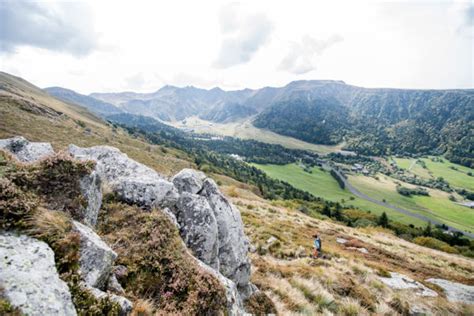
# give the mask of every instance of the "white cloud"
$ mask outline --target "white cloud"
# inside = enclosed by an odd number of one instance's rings
[[[224,38],[222,42],[218,56],[213,65],[218,68],[228,68],[240,64],[249,62],[257,51],[268,41],[273,30],[273,25],[266,15],[262,13],[247,14],[240,12],[237,4],[233,3],[221,9],[219,19],[222,33],[224,34]]]
[[[277,69],[282,70],[295,74],[303,74],[316,69],[315,58],[320,55],[326,50],[337,43],[343,41],[343,38],[339,35],[334,35],[324,40],[317,40],[307,35],[303,37],[302,42],[294,42],[290,43],[290,47],[288,53],[282,60]]]
[[[88,55],[96,46],[96,35],[93,28],[94,23],[91,10],[86,3],[76,1],[52,2],[45,2],[21,0],[1,0],[0,5],[0,53],[12,53],[20,46],[28,46],[37,47],[54,51],[66,52],[78,56]]]

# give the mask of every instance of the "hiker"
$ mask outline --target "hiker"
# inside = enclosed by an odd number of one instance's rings
[[[314,241],[314,257],[317,258],[321,256],[321,252],[322,246],[321,240],[318,234],[314,234],[316,235],[313,235]]]

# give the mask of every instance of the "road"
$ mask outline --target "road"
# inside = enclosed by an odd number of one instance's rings
[[[346,187],[351,193],[360,198],[381,206],[385,207],[415,218],[428,222],[430,222],[435,225],[447,225],[436,220],[417,213],[412,212],[394,205],[381,201],[375,199],[363,193],[358,190],[351,184],[349,182],[339,171],[330,167],[326,165],[325,168],[329,168],[335,171],[340,177],[343,181]],[[474,239],[474,233],[470,233],[456,228],[455,227],[447,226],[449,231],[460,232],[469,237]],[[433,213],[435,212],[429,211]]]

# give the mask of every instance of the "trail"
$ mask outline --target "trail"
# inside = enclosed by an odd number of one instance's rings
[[[339,171],[328,166],[325,166],[326,170],[328,168],[334,170],[344,182],[345,186],[351,193],[360,198],[381,206],[386,207],[409,216],[428,222],[430,222],[435,225],[443,225],[443,224],[447,226],[449,231],[460,232],[469,237],[474,239],[474,233],[470,233],[447,225],[439,221],[425,216],[399,207],[373,198],[361,192],[350,183]],[[429,210],[428,211],[432,213],[436,213]]]

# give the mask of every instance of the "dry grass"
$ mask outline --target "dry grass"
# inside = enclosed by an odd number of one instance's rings
[[[396,271],[407,275],[417,280],[422,281],[429,277],[439,277],[468,284],[474,284],[474,262],[470,259],[422,247],[398,238],[388,231],[380,228],[351,228],[328,221],[315,219],[296,211],[290,202],[271,203],[248,191],[239,188],[239,195],[231,199],[241,210],[246,232],[257,251],[250,256],[254,267],[252,281],[271,297],[280,315],[368,315],[402,314],[412,306],[420,307],[435,314],[463,314],[466,309],[472,313],[473,308],[447,302],[443,295],[436,299],[419,297],[408,292],[392,290],[379,281],[378,276],[389,271]],[[323,252],[330,255],[330,259],[321,259],[315,260],[308,257],[299,257],[295,254],[297,249],[302,248],[308,256],[312,249],[312,235],[315,231],[322,235],[323,243]],[[266,241],[272,236],[276,237],[279,245],[275,248],[269,247]],[[363,247],[370,251],[368,255],[348,249],[348,247]],[[343,246],[335,242],[338,237],[346,238],[350,242]]]

